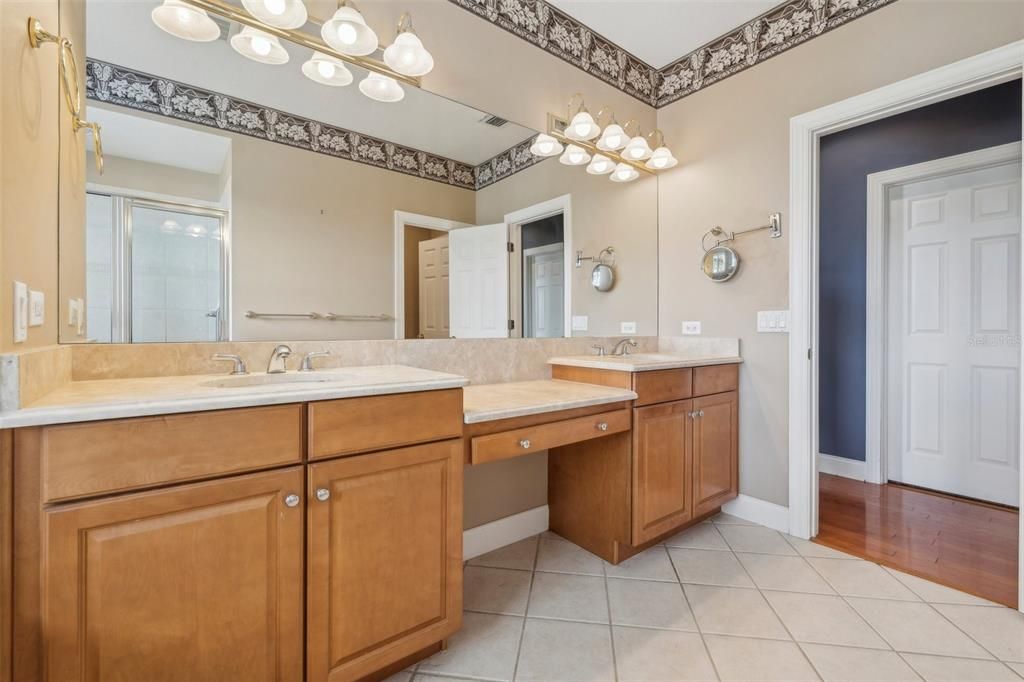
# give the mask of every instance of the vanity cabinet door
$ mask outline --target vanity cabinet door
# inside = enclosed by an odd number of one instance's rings
[[[634,415],[632,485],[633,498],[632,531],[632,545],[639,545],[667,532],[692,518],[691,477],[692,400],[683,400],[637,408]]]
[[[693,421],[694,516],[699,516],[720,507],[723,503],[736,497],[738,493],[738,395],[736,391],[697,398],[693,402],[693,409],[698,415]]]
[[[294,468],[75,504],[46,511],[43,574],[47,681],[52,682],[106,682],[122,680],[160,682],[302,682],[302,614],[303,544],[302,469]]]
[[[461,438],[423,445],[314,463],[309,466],[307,614],[307,669],[309,682],[337,682],[362,678],[448,637],[461,626],[462,588],[462,498],[463,450]]]

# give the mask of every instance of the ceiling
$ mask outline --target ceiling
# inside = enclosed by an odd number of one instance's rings
[[[161,0],[122,2],[91,0],[87,3],[86,56],[180,82],[452,159],[475,166],[535,135],[536,131],[511,123],[498,128],[481,123],[486,113],[415,87],[405,87],[405,99],[397,103],[378,103],[360,94],[357,84],[367,73],[358,67],[349,67],[356,79],[349,87],[331,88],[313,82],[301,74],[301,66],[312,51],[290,43],[283,44],[290,55],[289,63],[272,67],[243,58],[230,47],[223,32],[221,39],[206,44],[180,40],[160,30],[150,19],[150,12]]]
[[[686,55],[705,44],[735,29],[779,4],[778,0],[547,0],[554,6],[655,68],[659,69]]]

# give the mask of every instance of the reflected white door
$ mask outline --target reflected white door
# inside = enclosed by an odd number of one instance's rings
[[[524,336],[531,338],[553,338],[565,336],[564,323],[564,262],[563,245],[560,243],[524,252],[525,269],[524,296],[525,310],[524,318],[526,326]]]
[[[888,194],[888,411],[887,428],[888,478],[895,481],[1014,506],[1018,504],[1019,433],[1020,249],[1021,166],[1017,162],[891,187]]]
[[[507,226],[503,223],[460,228],[449,232],[450,260],[450,332],[454,338],[479,338],[508,337],[508,282],[509,270]]]
[[[423,241],[418,244],[419,252],[419,337],[430,339],[449,338],[449,238],[445,236]]]

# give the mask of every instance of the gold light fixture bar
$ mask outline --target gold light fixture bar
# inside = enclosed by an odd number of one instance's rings
[[[182,0],[188,4],[242,25],[251,27],[285,40],[334,57],[342,61],[385,76],[415,87],[420,87],[420,78],[407,76],[394,71],[383,62],[372,58],[348,55],[334,49],[318,38],[296,29],[282,29],[265,24],[243,10],[222,0]]]
[[[647,167],[645,163],[626,158],[616,151],[607,151],[599,149],[594,142],[588,141],[575,140],[566,136],[564,132],[568,126],[570,120],[557,114],[548,113],[548,134],[566,145],[574,145],[587,151],[592,155],[599,154],[616,163],[623,163],[649,175],[656,175],[655,171]]]

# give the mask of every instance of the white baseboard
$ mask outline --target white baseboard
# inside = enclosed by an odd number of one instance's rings
[[[788,507],[745,495],[741,493],[737,498],[724,504],[721,511],[729,514],[785,533],[789,532],[790,517]]]
[[[831,474],[861,481],[865,481],[866,467],[866,462],[827,454],[821,453],[818,456],[818,469],[819,473]]]
[[[549,507],[544,505],[466,530],[463,535],[463,559],[468,560],[548,530],[549,516]]]

